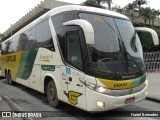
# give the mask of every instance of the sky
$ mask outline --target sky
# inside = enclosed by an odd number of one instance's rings
[[[0,33],[2,33],[6,31],[11,25],[15,23],[31,10],[38,4],[42,1],[44,0],[1,0],[0,3]],[[147,6],[146,5],[142,7],[150,7],[158,10],[159,8],[160,10],[160,1],[158,0],[146,0],[149,2]],[[112,0],[113,4],[114,3],[116,4],[111,5],[114,6],[115,6],[115,5],[123,7],[129,3],[131,3],[135,0]],[[61,1],[73,3],[74,3],[78,4],[83,2],[86,0],[58,0]]]

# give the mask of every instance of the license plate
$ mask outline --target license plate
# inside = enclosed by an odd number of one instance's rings
[[[125,104],[131,103],[135,101],[135,97],[131,97],[133,98],[128,98],[125,100]]]

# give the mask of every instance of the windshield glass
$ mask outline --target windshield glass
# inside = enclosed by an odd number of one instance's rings
[[[90,67],[93,70],[108,73],[122,74],[129,73],[142,72],[140,71],[145,70],[145,67],[143,61],[141,45],[138,37],[134,30],[134,29],[130,21],[119,19],[115,19],[115,18],[98,15],[87,13],[80,13],[80,18],[88,21],[92,24],[94,31],[94,35],[95,41],[94,45],[87,45],[89,55],[89,59]]]

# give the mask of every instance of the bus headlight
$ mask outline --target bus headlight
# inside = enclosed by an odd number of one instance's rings
[[[90,83],[83,80],[80,80],[80,82],[84,84],[84,85],[90,89],[91,89],[97,92],[105,94],[110,94],[111,91],[112,90],[105,87],[98,86],[95,84]]]
[[[97,87],[96,91],[101,93],[108,94],[112,91],[111,90],[106,88],[107,87]]]

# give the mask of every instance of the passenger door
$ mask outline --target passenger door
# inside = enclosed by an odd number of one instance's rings
[[[83,61],[81,45],[80,41],[79,32],[77,31],[74,31],[66,33],[66,60],[69,64],[66,67],[66,72],[65,70],[66,75],[66,79],[65,83],[67,87],[68,90],[66,91],[64,91],[65,96],[67,97],[70,104],[74,105],[83,109],[86,109],[86,104],[85,87],[80,81],[80,79],[83,79],[84,81],[84,76],[85,76],[83,72]]]

